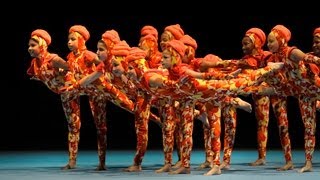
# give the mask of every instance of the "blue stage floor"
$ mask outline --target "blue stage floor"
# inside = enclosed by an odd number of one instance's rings
[[[72,179],[81,180],[86,179],[90,180],[123,179],[181,179],[185,180],[190,179],[194,179],[198,180],[205,179],[216,179],[227,180],[231,179],[244,180],[262,180],[266,179],[279,180],[287,179],[294,180],[302,179],[307,180],[320,180],[320,151],[318,150],[314,153],[313,166],[313,172],[299,173],[296,170],[304,165],[304,151],[301,150],[293,151],[293,161],[296,169],[282,172],[276,171],[276,168],[281,166],[284,162],[282,151],[278,150],[267,151],[267,165],[255,167],[248,166],[248,163],[256,160],[257,156],[256,150],[234,150],[231,162],[231,169],[222,171],[222,175],[206,176],[202,175],[209,170],[195,170],[204,160],[204,154],[202,150],[194,150],[191,157],[192,167],[191,174],[171,175],[167,173],[157,174],[154,171],[163,165],[163,154],[161,150],[148,150],[144,159],[142,172],[133,173],[123,172],[123,169],[131,165],[134,154],[134,150],[112,150],[107,152],[107,171],[94,171],[98,161],[96,150],[88,151],[80,150],[78,158],[78,163],[76,169],[64,171],[59,169],[67,163],[67,151],[0,151],[0,180],[53,180]],[[176,155],[173,160],[176,161]]]

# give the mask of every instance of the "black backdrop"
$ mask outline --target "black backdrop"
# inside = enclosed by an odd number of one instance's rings
[[[88,49],[96,52],[96,44],[104,31],[114,29],[118,31],[122,40],[126,40],[132,47],[138,44],[140,28],[146,25],[152,25],[157,28],[160,34],[165,26],[178,23],[184,29],[185,33],[190,35],[196,39],[198,44],[197,56],[202,57],[209,53],[213,53],[225,59],[242,57],[241,44],[241,38],[247,29],[253,27],[261,27],[265,32],[269,32],[271,28],[277,24],[284,24],[292,31],[292,39],[289,45],[294,45],[307,52],[311,50],[313,29],[319,26],[320,16],[237,16],[221,17],[220,15],[202,16],[119,16],[100,15],[78,16],[67,15],[64,12],[64,17],[45,16],[41,14],[34,15],[28,14],[8,21],[4,29],[6,33],[3,34],[5,50],[4,59],[2,86],[3,99],[2,114],[0,129],[0,150],[14,150],[67,149],[67,126],[59,96],[48,90],[42,83],[30,80],[26,74],[31,59],[27,51],[30,34],[34,29],[41,28],[45,29],[52,35],[52,43],[49,50],[65,57],[69,51],[67,47],[67,40],[68,30],[72,25],[79,24],[86,26],[91,33],[91,37],[87,44]],[[108,149],[135,149],[135,137],[133,115],[111,104],[107,104],[108,138]],[[238,110],[237,134],[235,144],[235,148],[256,148],[256,121],[253,114]],[[81,101],[81,116],[82,120],[80,149],[91,149],[96,148],[96,133],[87,98],[83,97]],[[288,116],[290,123],[290,134],[293,148],[303,148],[303,127],[296,99],[289,98]],[[281,148],[279,139],[276,121],[271,110],[269,129],[269,135],[268,148]],[[161,129],[150,121],[149,148],[161,148]],[[195,120],[194,139],[194,148],[203,148],[203,135],[200,122]],[[244,97],[245,100],[251,101],[251,97]],[[319,129],[316,136],[319,138]]]

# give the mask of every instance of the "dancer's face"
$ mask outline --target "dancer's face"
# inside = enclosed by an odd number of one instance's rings
[[[267,45],[269,49],[269,51],[273,53],[278,52],[279,48],[279,43],[276,38],[274,34],[274,33],[271,32],[268,36],[268,41]]]
[[[319,57],[320,57],[320,36],[318,35],[319,36],[314,36],[313,40],[313,44],[312,48],[315,55]]]
[[[253,51],[255,47],[254,44],[251,39],[247,36],[245,36],[244,38],[243,36],[242,43],[242,48],[243,54],[248,55],[252,54],[252,50]]]
[[[129,63],[128,67],[128,71],[127,74],[128,78],[134,81],[138,80],[137,79],[137,74],[134,67]]]
[[[166,50],[164,50],[162,54],[162,67],[166,69],[170,69],[172,66],[172,56],[170,51]]]
[[[112,65],[112,73],[117,77],[121,77],[122,74],[124,74],[125,70],[122,65],[121,61],[123,57],[120,57],[114,56],[111,61]]]
[[[108,59],[108,51],[106,45],[102,42],[98,42],[97,47],[97,52],[96,52],[99,59],[99,60],[104,61]]]
[[[73,52],[78,50],[78,39],[75,33],[70,33],[68,37],[68,42],[67,44],[70,51],[74,51]]]
[[[39,56],[41,51],[40,48],[39,43],[33,39],[31,39],[30,38],[29,43],[28,51],[31,57],[37,57]]]

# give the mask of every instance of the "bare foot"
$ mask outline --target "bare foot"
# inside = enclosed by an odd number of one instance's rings
[[[236,78],[239,74],[240,72],[241,74],[242,69],[240,68],[230,73],[227,77],[227,79],[229,79]]]
[[[211,171],[210,169],[207,173],[203,174],[206,176],[215,175],[220,175],[221,174],[221,170],[219,166],[218,165],[214,165],[211,169]]]
[[[279,168],[277,168],[277,171],[283,171],[292,170],[294,167],[292,161],[287,162],[284,166],[283,166]]]
[[[252,108],[251,104],[245,101],[240,98],[236,97],[238,98],[234,98],[234,100],[236,103],[236,108],[238,108],[250,113],[252,112]]]
[[[74,169],[76,166],[76,161],[74,160],[70,160],[68,164],[61,168],[63,170]]]
[[[306,161],[305,166],[298,170],[299,173],[308,172],[312,171],[312,162],[310,161]]]
[[[200,120],[205,127],[209,128],[209,123],[208,118],[206,113],[203,113],[201,114],[196,118]]]
[[[190,167],[186,168],[188,167],[179,167],[179,168],[173,171],[170,171],[169,174],[190,174]]]
[[[265,159],[258,159],[254,162],[248,164],[251,166],[261,166],[266,164],[266,163]]]
[[[211,163],[208,161],[206,161],[200,165],[197,169],[200,170],[208,168],[211,168]]]
[[[98,171],[106,170],[106,165],[105,164],[101,165],[103,164],[99,164],[95,170]]]
[[[265,96],[272,95],[276,95],[277,93],[273,87],[261,87],[263,88],[259,89],[259,94],[262,95],[267,95]]]
[[[163,167],[155,171],[157,173],[169,172],[171,169],[171,164],[165,164]]]
[[[179,161],[175,163],[176,164],[171,167],[175,169],[176,169],[181,167],[182,163],[183,162]]]
[[[230,168],[230,164],[224,161],[223,161],[221,165],[220,164],[220,169],[223,170],[229,170]]]
[[[283,62],[268,62],[267,66],[271,67],[273,70],[274,71],[275,71],[279,70],[283,68],[284,64]]]
[[[133,165],[129,167],[123,170],[126,172],[138,172],[142,171],[141,165]]]

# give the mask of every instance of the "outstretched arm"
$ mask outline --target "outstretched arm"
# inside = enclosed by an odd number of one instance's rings
[[[68,64],[65,60],[58,56],[56,57],[52,60],[52,64],[54,68],[58,69],[60,68],[64,70],[69,70],[69,68]]]

